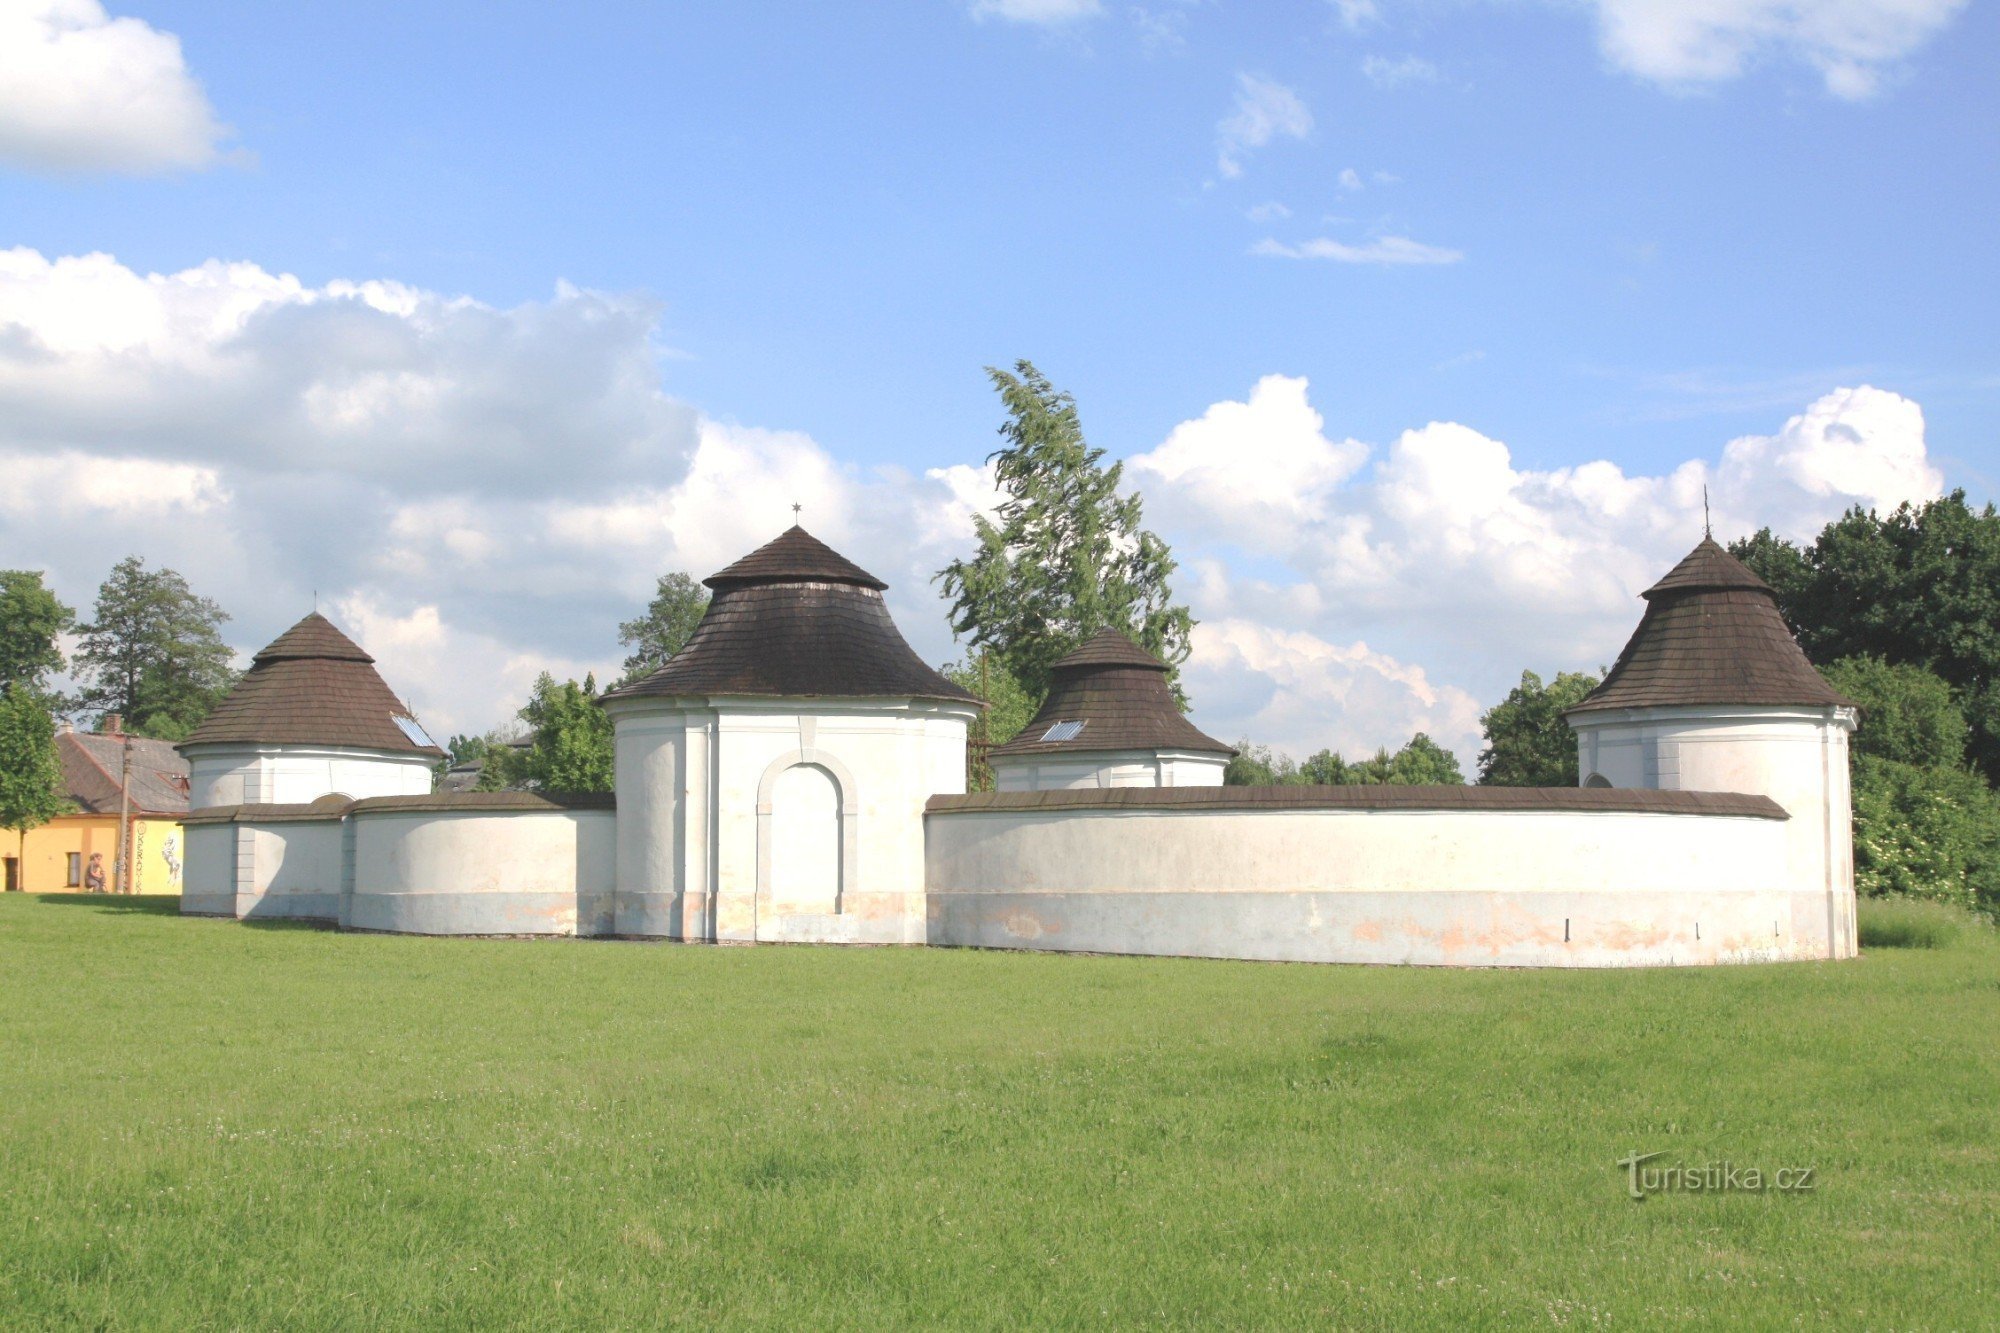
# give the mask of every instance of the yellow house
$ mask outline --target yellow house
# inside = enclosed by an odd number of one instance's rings
[[[105,891],[116,889],[121,773],[128,793],[130,862],[134,870],[131,892],[179,894],[185,840],[180,820],[188,808],[188,766],[169,742],[115,734],[90,734],[64,730],[56,738],[67,793],[77,812],[59,817],[17,838],[10,830],[0,830],[0,864],[6,891],[90,892],[99,879]]]

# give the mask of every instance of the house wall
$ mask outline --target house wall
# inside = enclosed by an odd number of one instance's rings
[[[1012,756],[989,755],[988,762],[995,775],[996,788],[1001,791],[1072,790],[1121,787],[1221,786],[1227,761],[1225,756],[1153,751],[1102,751],[1096,752]]]
[[[82,814],[61,816],[17,838],[11,830],[0,830],[0,857],[19,860],[18,887],[29,892],[85,892],[81,872],[75,885],[68,883],[68,856],[77,853],[80,869],[87,866],[91,853],[101,853],[107,888],[115,887],[118,819],[116,815]],[[134,879],[132,891],[145,894],[180,893],[185,856],[185,837],[179,819],[134,816],[131,822]]]
[[[1855,722],[1854,710],[1841,708],[1738,708],[1705,707],[1581,712],[1568,716],[1577,736],[1580,775],[1587,784],[1594,774],[1615,788],[1756,792],[1770,796],[1788,811],[1787,854],[1803,885],[1815,886],[1819,897],[1799,896],[1795,932],[1829,940],[1835,957],[1853,957],[1857,950],[1851,833],[1852,819],[1848,741]]]
[[[1800,929],[1824,916],[1825,892],[1794,864],[1786,819],[1633,809],[1439,809],[1034,807],[1035,796],[1000,797],[984,810],[935,801],[927,817],[929,941],[944,945],[1297,961],[1532,966],[1622,966],[1827,957],[1826,932]]]
[[[923,807],[932,793],[963,791],[966,732],[976,712],[970,705],[910,700],[816,700],[808,712],[798,702],[751,699],[666,699],[641,697],[611,700],[622,814],[617,833],[616,933],[692,940],[881,943],[920,943],[925,937]],[[834,794],[836,837],[812,839],[840,864],[815,870],[782,863],[774,839],[787,826],[818,828],[818,815],[786,806],[794,798],[816,801],[829,783]],[[790,893],[787,882],[822,884],[830,875],[837,884],[835,895]],[[786,782],[786,771],[804,764],[820,771],[812,781]]]
[[[291,746],[201,745],[182,750],[190,765],[190,803],[195,809],[254,804],[304,804],[332,793],[356,800],[373,797],[426,794],[431,790],[434,760],[424,755],[335,747]]]
[[[512,810],[449,808],[433,797],[428,808],[410,808],[420,803],[389,799],[358,802],[352,814],[352,886],[340,924],[359,929],[438,935],[594,935],[611,933],[615,876],[615,813],[614,809]]]

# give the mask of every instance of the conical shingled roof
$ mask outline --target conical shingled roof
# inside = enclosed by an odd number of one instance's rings
[[[887,585],[797,526],[704,581],[715,593],[703,618],[683,648],[653,674],[608,692],[605,698],[712,695],[929,698],[984,705],[917,658],[895,626],[881,594]]]
[[[277,745],[323,745],[438,756],[444,752],[424,739],[421,727],[376,671],[371,657],[323,616],[314,611],[253,657],[253,664],[198,728],[178,745],[182,748],[217,743]]]
[[[1105,629],[1051,666],[1051,688],[1039,712],[1016,738],[989,751],[989,757],[1141,750],[1165,750],[1233,755],[1236,750],[1200,732],[1178,709],[1167,683],[1167,666],[1117,630]],[[1048,740],[1051,730],[1062,722],[1083,724],[1071,733]]]
[[[1671,706],[1855,706],[1830,686],[1811,665],[1781,618],[1773,589],[1711,538],[1707,537],[1667,575],[1641,595],[1649,603],[1643,619],[1602,683],[1567,713]]]

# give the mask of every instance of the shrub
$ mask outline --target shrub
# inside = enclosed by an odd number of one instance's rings
[[[1964,769],[1924,768],[1861,754],[1854,759],[1853,782],[1855,882],[1857,893],[1866,897],[1899,894],[1966,907],[2000,908],[2000,801],[1977,775]]]

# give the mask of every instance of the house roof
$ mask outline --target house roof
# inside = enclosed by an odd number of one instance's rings
[[[444,752],[426,739],[411,710],[397,698],[374,668],[372,658],[323,616],[314,611],[253,657],[252,666],[196,730],[180,743],[182,748],[214,743],[326,745],[438,756]]]
[[[898,697],[980,702],[919,659],[896,628],[881,594],[886,585],[797,526],[705,581],[715,593],[701,622],[682,649],[649,676],[607,692],[604,698],[729,695],[827,697]]]
[[[1179,710],[1167,683],[1168,666],[1120,632],[1106,628],[1051,667],[1051,688],[1035,718],[1013,739],[990,750],[988,758],[1135,750],[1172,750],[1233,756],[1235,749],[1200,732]],[[1082,725],[1057,729],[1062,722]]]
[[[131,813],[146,815],[183,815],[189,809],[189,766],[168,741],[97,733],[59,732],[56,740],[66,793],[85,814],[118,814],[120,807],[120,774],[125,761],[121,752],[124,745],[130,745],[129,792]]]
[[[1823,679],[1807,659],[1782,619],[1773,589],[1708,536],[1692,552],[1646,592],[1647,611],[1603,682],[1567,713],[1668,706],[1854,706]]]
[[[775,583],[807,581],[841,583],[882,591],[889,586],[816,538],[796,524],[780,536],[704,580],[711,589]]]

